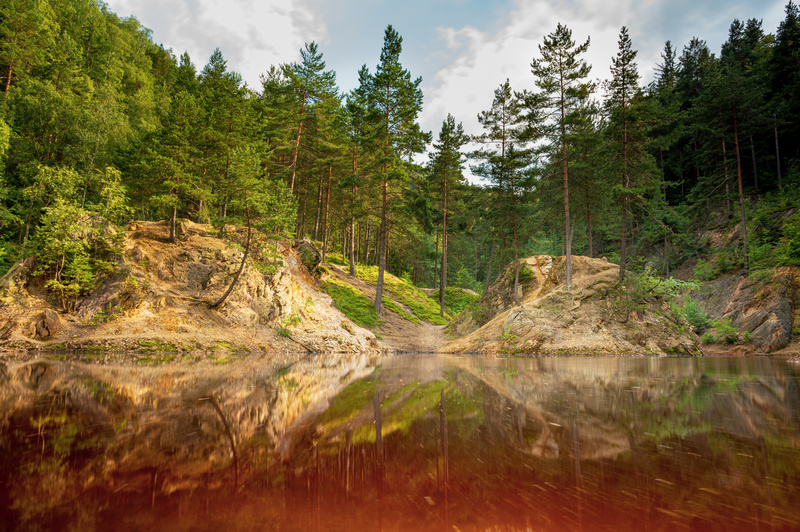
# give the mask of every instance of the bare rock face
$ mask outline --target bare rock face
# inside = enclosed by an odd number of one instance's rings
[[[452,326],[455,331],[466,335],[445,347],[448,352],[554,354],[697,354],[701,352],[688,323],[676,323],[665,303],[655,298],[633,303],[618,282],[619,267],[602,259],[573,256],[573,283],[571,291],[565,289],[565,257],[535,256],[521,260],[519,306],[514,299],[514,269],[511,265],[481,298],[481,312],[465,311]]]
[[[28,293],[24,288],[34,267],[35,258],[31,257],[23,262],[14,264],[4,276],[0,280],[0,306],[5,305],[10,305],[15,303],[24,305],[28,299]]]
[[[800,272],[798,268],[786,267],[767,273],[759,273],[746,277],[736,274],[726,275],[707,284],[696,295],[702,310],[712,318],[730,320],[731,324],[741,332],[750,334],[750,341],[761,351],[770,352],[782,349],[791,341],[793,322],[793,309],[797,307]]]
[[[45,309],[38,317],[35,325],[36,335],[36,339],[45,339],[55,337],[62,328],[62,324],[58,313],[50,309]]]
[[[319,290],[304,261],[312,267],[320,258],[310,242],[296,250],[288,241],[267,240],[260,235],[232,292],[221,307],[212,310],[209,305],[220,298],[236,277],[243,259],[242,243],[246,238],[246,228],[229,226],[226,239],[216,236],[212,227],[185,221],[181,221],[181,238],[168,243],[169,221],[129,223],[116,270],[100,280],[99,286],[78,300],[75,311],[61,315],[53,311],[45,289],[34,290],[28,285],[32,264],[18,264],[0,282],[0,350],[45,349],[56,342],[77,350],[91,346],[120,351],[152,350],[154,345],[169,351],[220,350],[300,354],[309,352],[342,353],[376,353],[383,349],[375,344],[374,334],[352,324],[353,334],[340,324],[348,319],[333,307],[331,298]]]

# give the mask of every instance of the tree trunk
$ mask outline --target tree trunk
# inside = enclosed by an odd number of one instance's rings
[[[729,183],[728,164],[726,150],[726,142],[723,138],[722,144],[723,148],[724,168],[725,191],[726,207],[726,212],[727,218],[730,218],[731,214]]]
[[[571,231],[570,226],[569,200],[568,179],[567,149],[565,115],[565,101],[564,90],[562,86],[561,101],[562,137],[561,141],[563,181],[564,207],[564,224],[565,246],[566,268],[566,289],[570,291],[572,284],[571,240],[569,237]]]
[[[619,280],[623,281],[625,277],[625,272],[627,257],[627,235],[628,199],[627,191],[630,187],[628,169],[627,150],[628,146],[627,129],[626,102],[623,96],[623,165],[622,186],[623,190],[621,240],[620,268],[619,273]]]
[[[494,258],[496,250],[496,241],[493,239],[492,243],[489,260],[488,262],[483,291],[485,294],[488,289],[491,280],[491,276]]]
[[[296,173],[297,164],[303,121],[303,117],[305,109],[305,101],[308,93],[304,90],[301,102],[300,116],[295,143],[295,149],[293,154],[292,169],[290,184],[290,192],[293,193]]]
[[[756,157],[754,148],[754,144],[752,134],[749,138],[750,142],[751,155],[754,175],[754,187],[756,195],[760,194],[759,193],[758,181],[757,168]]]
[[[247,203],[247,195],[245,191],[245,210],[247,225],[247,237],[244,251],[240,266],[231,283],[226,291],[221,298],[210,306],[211,309],[216,309],[220,307],[228,297],[233,290],[237,283],[245,266],[249,251],[251,239],[251,231],[252,231],[249,207]]]
[[[367,220],[365,229],[364,248],[364,258],[363,263],[368,266],[369,263],[369,255],[370,233],[370,225]]]
[[[593,257],[593,247],[592,224],[591,209],[590,202],[589,187],[587,186],[585,191],[586,193],[587,217],[587,224],[588,246],[588,255],[590,258]]]
[[[778,131],[777,126],[777,118],[775,113],[774,115],[775,122],[774,133],[775,139],[776,159],[777,173],[779,188],[779,192],[783,193],[782,192],[782,180],[780,160],[779,143]]]
[[[315,218],[315,223],[313,237],[313,241],[318,241],[319,231],[319,227],[321,215],[322,207],[322,196],[323,190],[322,179],[323,181],[322,175],[320,175],[318,185],[318,195],[316,211]]]
[[[443,186],[443,213],[442,236],[442,264],[441,269],[439,298],[440,308],[440,316],[444,317],[444,309],[445,293],[447,282],[447,175],[446,166],[445,164]]]
[[[738,134],[738,124],[736,108],[733,108],[734,134],[735,147],[737,162],[737,169],[738,187],[740,208],[742,229],[742,237],[744,258],[744,273],[747,274],[749,270],[747,235],[746,217],[743,192],[741,158]]]
[[[433,286],[435,289],[438,284],[438,275],[439,269],[438,271],[439,262],[435,258],[434,263],[434,273]],[[435,255],[438,255],[439,251],[439,232],[438,229],[436,233],[435,248]]]
[[[324,233],[322,255],[321,259],[324,264],[326,256],[327,251],[329,231],[328,225],[329,215],[330,200],[332,172],[332,166],[329,166],[329,171],[326,190],[325,216],[324,221]]]
[[[519,283],[519,271],[520,267],[518,254],[517,230],[515,200],[515,195],[512,190],[512,216],[513,238],[515,269],[514,292],[514,298],[516,306],[520,306],[520,299],[519,294],[520,290]]]
[[[170,220],[169,235],[169,239],[168,237],[170,243],[175,243],[176,223],[176,219],[177,207],[173,206],[171,215]]]
[[[386,232],[388,200],[388,176],[384,173],[383,184],[382,211],[381,218],[381,223],[378,236],[380,241],[379,250],[378,269],[379,267],[374,306],[379,317],[382,312],[382,299],[383,293],[384,275],[386,267],[387,253],[387,236]]]
[[[350,274],[355,277],[356,273],[355,266],[355,246],[356,242],[355,235],[355,207],[357,195],[357,188],[355,178],[357,175],[358,168],[357,161],[357,148],[354,146],[353,153],[353,171],[354,181],[352,189],[352,194],[350,216],[350,243],[349,264]]]

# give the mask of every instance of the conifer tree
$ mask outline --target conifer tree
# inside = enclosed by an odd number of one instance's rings
[[[494,97],[490,109],[479,113],[478,120],[485,131],[472,140],[482,146],[470,156],[479,163],[471,166],[472,172],[488,181],[493,191],[493,208],[489,211],[494,220],[496,234],[491,249],[496,250],[496,243],[500,241],[500,254],[505,253],[508,238],[514,236],[514,218],[515,212],[510,205],[516,199],[512,197],[512,171],[516,165],[516,161],[508,157],[512,146],[522,144],[528,125],[522,100],[511,89],[509,79],[494,90]],[[485,282],[485,288],[489,285],[495,252],[491,252]],[[520,154],[518,149],[514,154],[516,159]],[[515,244],[513,253],[517,254]],[[500,267],[498,273],[503,272]]]
[[[642,98],[640,93],[638,68],[635,62],[637,52],[633,50],[627,28],[623,26],[620,32],[617,55],[613,58],[611,68],[612,78],[609,83],[606,106],[609,117],[609,131],[613,140],[614,161],[618,163],[612,165],[621,177],[621,185],[619,189],[621,204],[620,280],[624,280],[628,256],[628,219],[631,201],[636,195],[636,190],[632,190],[632,176],[638,176],[638,190],[643,190],[646,183],[650,181],[653,168],[651,155],[645,151],[645,143]]]
[[[380,182],[381,196],[378,262],[379,270],[376,290],[375,309],[381,315],[384,275],[387,263],[389,211],[393,208],[390,204],[390,183],[400,185],[407,177],[407,163],[413,154],[421,152],[429,139],[429,134],[423,132],[417,121],[417,117],[421,111],[423,94],[420,88],[421,78],[412,79],[410,73],[400,64],[400,55],[402,51],[402,38],[390,24],[385,31],[383,46],[375,74],[369,77],[369,98],[371,110],[375,113],[376,126],[374,138],[381,156],[378,177]]]
[[[442,257],[439,298],[440,308],[440,315],[444,316],[445,292],[447,285],[448,219],[448,208],[453,208],[448,206],[448,194],[452,195],[455,187],[463,180],[462,171],[464,159],[461,150],[469,140],[464,131],[461,123],[456,124],[454,117],[449,114],[443,122],[437,141],[433,145],[435,151],[430,154],[430,166],[431,178],[436,189],[440,190],[442,205]]]
[[[572,32],[565,26],[559,23],[555,31],[544,37],[544,43],[538,46],[541,58],[534,58],[530,66],[541,97],[538,104],[549,116],[549,126],[544,130],[554,143],[553,156],[559,167],[562,178],[564,213],[564,233],[566,264],[566,288],[570,290],[572,282],[572,266],[571,259],[572,233],[570,225],[569,194],[568,148],[571,141],[570,136],[571,127],[581,116],[579,110],[582,103],[594,90],[594,84],[586,80],[592,67],[579,57],[587,51],[590,42],[589,38],[582,44],[578,45],[572,39]]]

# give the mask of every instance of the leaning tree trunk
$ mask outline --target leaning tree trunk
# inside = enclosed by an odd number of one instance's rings
[[[249,252],[251,237],[251,222],[249,210],[249,206],[247,206],[247,199],[245,193],[245,210],[247,225],[247,237],[244,251],[240,266],[231,283],[228,288],[219,300],[209,306],[212,309],[218,309],[224,302],[232,292],[236,285],[244,269]]]

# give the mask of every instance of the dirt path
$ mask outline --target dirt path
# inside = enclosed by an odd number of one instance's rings
[[[424,353],[439,352],[444,344],[444,332],[445,326],[435,326],[423,321],[420,326],[393,316],[382,324],[380,333],[385,343],[394,348],[400,353]]]

